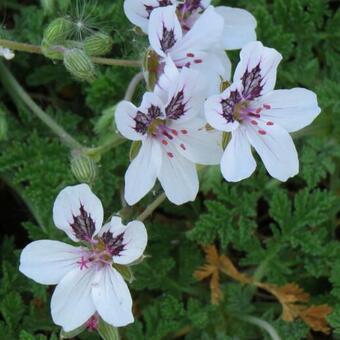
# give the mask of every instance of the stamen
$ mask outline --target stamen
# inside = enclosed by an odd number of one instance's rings
[[[166,140],[162,140],[162,144],[164,145],[168,145],[168,142]]]
[[[187,57],[192,58],[194,58],[196,56],[192,53],[187,53]]]
[[[269,121],[265,124],[268,126],[272,126],[275,124],[273,122]]]
[[[82,256],[80,261],[79,261],[76,263],[80,265],[80,270],[81,270],[85,269],[83,268],[88,269],[88,263],[89,261]]]
[[[258,133],[262,135],[266,135],[266,131],[264,130],[259,130]]]
[[[188,68],[190,68],[191,64],[190,62],[187,62],[184,66]]]
[[[249,112],[251,113],[248,113],[249,116],[257,118],[260,118],[262,116],[260,114]]]
[[[173,153],[169,152],[166,154],[170,157],[168,158],[173,158],[174,157]]]
[[[203,60],[201,59],[196,59],[193,61],[197,64],[199,64],[203,62]]]
[[[177,130],[173,129],[171,131],[174,136],[178,136],[178,134]]]
[[[188,131],[186,129],[182,129],[181,132],[183,134],[188,134]]]
[[[184,150],[186,150],[186,148],[184,144],[180,144],[180,147]]]
[[[258,122],[254,120],[251,120],[251,124],[256,125],[258,125]]]
[[[164,135],[171,140],[173,139],[173,135],[172,137],[168,132],[164,131],[163,130],[163,135]]]
[[[257,114],[258,112],[258,114],[262,112],[260,111],[264,110],[262,108],[258,108],[256,111]]]
[[[263,104],[263,106],[266,110],[270,110],[271,109],[271,105],[267,104]]]

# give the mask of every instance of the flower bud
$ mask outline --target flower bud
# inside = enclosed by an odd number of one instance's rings
[[[97,168],[96,164],[94,160],[85,155],[80,154],[76,154],[72,156],[71,165],[71,169],[73,174],[77,180],[81,183],[86,183],[90,184],[93,183],[96,177],[97,173]]]
[[[72,23],[68,20],[64,18],[57,18],[51,22],[44,32],[43,40],[41,46],[43,54],[47,57],[51,59],[63,59],[63,47],[66,39],[71,32],[72,28]]]
[[[95,67],[90,58],[84,51],[80,49],[75,48],[68,50],[64,53],[64,64],[66,68],[73,76],[79,80],[91,82],[95,79]]]
[[[91,56],[101,56],[106,54],[111,51],[113,43],[113,42],[110,36],[106,34],[99,32],[96,33],[86,38],[84,42],[84,49],[87,54]]]

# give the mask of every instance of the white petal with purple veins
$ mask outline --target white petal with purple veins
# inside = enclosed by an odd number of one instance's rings
[[[131,163],[125,175],[125,199],[129,205],[133,205],[145,196],[154,186],[161,163],[161,151],[159,142],[151,137],[147,137],[143,142],[142,146],[136,158]]]
[[[194,201],[197,195],[199,187],[199,183],[195,164],[184,158],[170,143],[162,148],[162,165],[158,177],[168,199],[175,204],[180,205],[190,201]]]
[[[222,16],[224,20],[224,28],[222,38],[223,47],[228,50],[239,49],[248,43],[256,40],[256,34],[255,29],[257,25],[256,20],[252,14],[247,11],[243,9],[223,6],[216,7],[216,12]]]
[[[91,294],[93,279],[96,272],[94,265],[88,269],[84,269],[82,270],[78,268],[71,271],[63,278],[56,288],[52,296],[51,303],[51,312],[54,323],[63,327],[64,331],[69,332],[81,326],[95,313],[96,309],[92,299],[92,295]]]
[[[265,122],[258,120],[258,125],[246,124],[244,125],[246,129],[246,134],[252,146],[254,147],[261,158],[267,170],[271,176],[281,181],[285,181],[289,178],[298,174],[299,170],[299,163],[296,149],[292,139],[288,132],[279,126],[275,124],[271,126],[267,126]]]
[[[20,257],[20,265],[19,270],[28,277],[39,283],[50,285],[59,283],[64,276],[73,269],[79,267],[77,263],[81,257],[82,249],[58,241],[44,240],[40,240],[28,244],[23,250]]]
[[[98,312],[102,319],[109,324],[115,327],[123,327],[133,322],[134,320],[132,312],[132,299],[128,288],[125,282],[121,276],[116,270],[109,266],[106,266],[97,272],[93,281],[92,298]]]
[[[88,241],[95,235],[96,235],[102,226],[103,220],[103,207],[101,202],[96,195],[95,196],[87,184],[81,184],[79,185],[66,187],[60,192],[55,201],[53,209],[53,219],[56,227],[62,230],[74,241],[84,240]]]
[[[242,127],[232,132],[232,137],[223,155],[221,162],[221,171],[225,179],[230,182],[237,182],[249,177],[250,177],[256,168],[256,162],[252,154],[251,146],[244,131]]]
[[[165,57],[168,52],[175,47],[178,42],[182,39],[182,29],[179,21],[176,14],[176,6],[170,6],[158,8],[152,11],[150,18],[149,25],[149,41],[151,46],[159,56]]]
[[[259,100],[253,104],[261,107],[265,105],[269,108],[262,111],[261,115],[264,119],[272,122],[278,124],[289,132],[294,132],[303,128],[312,123],[314,119],[318,116],[321,111],[320,107],[318,105],[317,98],[315,93],[306,89],[300,88],[296,88],[288,90],[275,90],[259,98]]]
[[[116,125],[120,133],[125,137],[130,140],[136,141],[141,140],[145,138],[143,134],[136,131],[136,122],[135,120],[138,110],[133,104],[127,101],[123,101],[118,104],[115,114],[115,119]]]
[[[267,93],[274,88],[276,81],[277,67],[282,59],[282,55],[274,49],[266,47],[264,47],[262,43],[257,41],[258,42],[252,42],[248,44],[241,50],[240,57],[240,61],[234,73],[234,82],[238,82],[241,80],[243,87],[243,95],[246,99],[251,100]]]

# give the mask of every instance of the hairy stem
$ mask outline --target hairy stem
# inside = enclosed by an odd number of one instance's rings
[[[119,135],[113,135],[111,140],[110,140],[102,145],[99,146],[94,148],[90,148],[85,151],[85,154],[91,157],[96,157],[100,156],[113,148],[114,148],[120,145],[126,141],[128,141],[126,139]]]
[[[143,221],[149,217],[161,204],[165,201],[166,197],[165,193],[162,193],[145,209],[143,213],[140,214],[137,218],[137,220],[142,221]]]
[[[10,48],[11,50],[24,52],[36,54],[43,54],[40,46],[8,40],[4,39],[0,39],[0,46]],[[91,59],[94,63],[98,64],[115,66],[130,67],[137,67],[135,68],[141,67],[141,62],[137,60],[124,60],[107,58],[99,57],[92,57]]]
[[[29,107],[31,111],[59,137],[64,144],[73,149],[83,149],[83,146],[69,134],[36,104],[17,81],[11,73],[4,64],[0,61],[0,79],[3,85],[10,94],[19,98]]]

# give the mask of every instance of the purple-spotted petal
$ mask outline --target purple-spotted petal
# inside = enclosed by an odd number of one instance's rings
[[[173,122],[169,127],[177,132],[172,141],[172,142],[176,147],[177,151],[183,155],[186,158],[196,164],[210,165],[219,164],[223,153],[222,144],[222,133],[207,127],[206,121],[200,118],[195,118],[185,123],[179,123]]]
[[[301,88],[295,88],[288,90],[275,90],[259,98],[259,99],[255,104],[256,106],[267,108],[261,112],[263,119],[278,124],[289,132],[294,132],[303,128],[312,123],[314,119],[318,116],[321,111],[320,107],[318,105],[317,98],[314,92]]]
[[[165,57],[170,50],[174,48],[177,43],[182,39],[182,29],[179,21],[176,14],[176,6],[168,6],[159,8],[153,10],[150,17],[149,28],[149,41],[151,46],[158,55]]]
[[[149,137],[144,140],[141,148],[137,156],[131,163],[125,175],[125,198],[128,204],[132,206],[145,196],[154,186],[160,166],[161,160],[161,151],[159,142],[151,137]]]
[[[186,203],[190,201],[194,201],[197,195],[199,187],[199,183],[195,164],[191,162],[181,155],[170,142],[167,146],[163,146],[162,151],[162,162],[158,177],[168,199],[174,204],[179,205]]]
[[[91,293],[93,281],[96,271],[95,265],[90,267],[90,268],[81,270],[80,268],[73,269],[65,276],[57,286],[52,296],[51,303],[51,312],[54,323],[62,327],[67,332],[74,330],[82,325],[95,313],[96,309],[92,299]]]
[[[174,0],[125,0],[124,5],[124,10],[126,15],[130,21],[135,25],[139,27],[146,33],[148,32],[149,19],[152,12],[155,8],[169,6],[174,4],[177,2]]]
[[[103,218],[103,207],[101,202],[96,195],[95,196],[87,184],[81,184],[79,185],[67,187],[60,192],[55,201],[53,209],[53,219],[56,227],[62,230],[74,241],[90,241],[98,232],[102,226]]]
[[[256,162],[252,154],[251,147],[247,137],[242,127],[232,132],[232,137],[226,148],[221,161],[221,171],[223,176],[227,181],[232,182],[237,182],[250,177],[256,168]]]
[[[257,25],[256,20],[252,14],[247,11],[243,9],[223,6],[216,7],[216,12],[222,16],[224,20],[224,28],[222,38],[222,43],[224,48],[228,50],[240,49],[248,43],[256,40],[256,34],[255,29]]]
[[[172,85],[168,92],[168,101],[165,110],[166,116],[168,119],[185,121],[202,113],[206,87],[204,80],[199,72],[189,69],[183,68],[180,73],[177,80]]]
[[[44,240],[40,240],[28,244],[23,250],[20,257],[20,265],[19,269],[23,274],[37,282],[43,284],[51,285],[59,283],[64,276],[73,269],[79,267],[77,263],[81,257],[82,251],[81,249],[58,241]]]
[[[93,302],[99,314],[104,321],[115,327],[123,327],[133,322],[134,320],[132,312],[132,299],[128,288],[122,276],[114,269],[110,266],[106,266],[97,272],[93,281],[92,296]]]
[[[244,124],[246,130],[246,134],[251,144],[255,149],[261,158],[267,170],[271,176],[281,181],[285,181],[290,178],[298,174],[299,170],[299,163],[296,149],[292,139],[288,132],[276,124],[272,125],[267,125],[267,123],[261,120],[257,120],[257,125],[249,124]]]
[[[282,58],[281,54],[274,49],[265,47],[264,47],[261,42],[252,42],[248,44],[241,50],[240,57],[241,57],[234,74],[234,82],[238,82],[241,81],[243,87],[242,96],[249,101],[253,100],[271,91],[275,86],[276,80],[277,68]]]
[[[115,119],[116,125],[120,133],[125,137],[130,140],[137,141],[144,139],[144,134],[140,132],[138,128],[137,123],[135,119],[138,112],[138,108],[131,103],[127,101],[123,101],[118,104],[115,114]]]
[[[101,236],[104,242],[111,253],[113,258],[113,262],[120,264],[127,265],[137,260],[142,256],[147,244],[147,232],[143,223],[139,221],[132,221],[125,226],[119,217],[113,217],[110,222],[109,226]]]
[[[237,110],[237,106],[243,101],[242,97],[240,93],[239,86],[235,84],[226,89],[222,94],[213,96],[212,96],[206,100],[204,109],[206,118],[209,124],[217,130],[229,132],[234,130],[239,127],[239,122],[235,118],[235,113]]]

